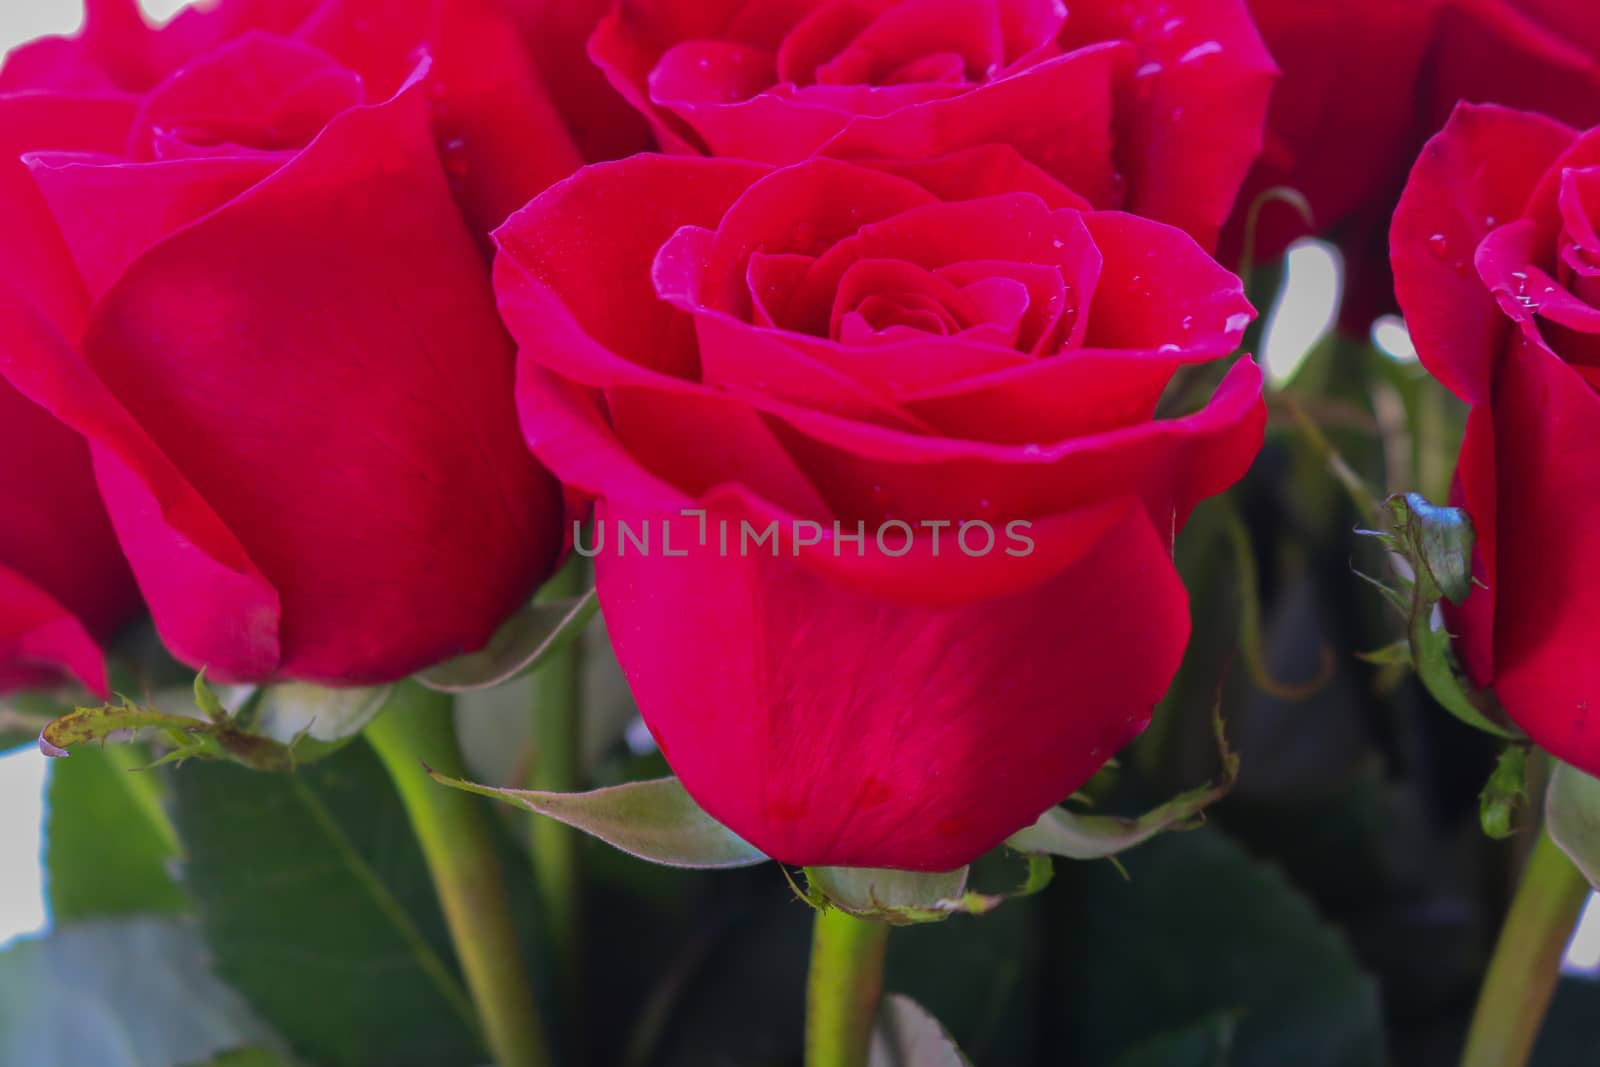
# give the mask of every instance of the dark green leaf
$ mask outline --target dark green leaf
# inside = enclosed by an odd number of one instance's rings
[[[182,879],[194,898],[221,973],[243,992],[304,1058],[320,1067],[476,1067],[484,1058],[467,996],[455,969],[434,893],[408,821],[381,766],[363,743],[289,775],[263,775],[226,763],[188,763],[174,772],[174,816],[187,856]]]
[[[177,919],[143,918],[78,922],[39,939],[19,942],[0,955],[0,1063],[17,1067],[157,1067],[206,1061],[223,1050],[274,1044],[275,1038],[247,1004],[210,972],[208,950],[191,924]]]
[[[168,872],[180,849],[175,832],[161,804],[162,781],[155,772],[134,769],[145,761],[138,749],[115,747],[104,750],[82,749],[71,758],[53,762],[48,783],[45,863],[51,915],[57,924],[97,917],[144,913],[178,913],[188,908],[187,898]]]
[[[1382,1062],[1382,1030],[1375,984],[1361,971],[1344,942],[1276,870],[1258,863],[1215,829],[1161,837],[1126,856],[1129,880],[1104,865],[1072,866],[1052,902],[1063,916],[1056,952],[1061,979],[1057,1012],[1046,1014],[1056,1025],[1062,1063],[1109,1064],[1151,1035],[1187,1027],[1202,1018],[1223,1015],[1239,1019],[1231,1062],[1234,1067],[1371,1067]]]

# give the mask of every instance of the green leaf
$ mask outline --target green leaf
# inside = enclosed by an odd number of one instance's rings
[[[90,918],[142,913],[167,914],[185,911],[189,902],[168,871],[180,851],[176,834],[161,805],[161,782],[155,773],[136,770],[140,754],[131,748],[110,748],[104,751],[89,749],[53,764],[47,788],[45,865],[51,916],[58,925]]]
[[[1222,765],[1222,777],[1215,783],[1181,794],[1155,809],[1135,818],[1082,814],[1060,807],[1050,809],[1032,826],[1011,836],[1006,842],[1009,847],[1025,853],[1057,855],[1076,860],[1090,860],[1108,858],[1133,848],[1168,830],[1194,829],[1203,819],[1203,811],[1233,790],[1239,771],[1239,757],[1228,747],[1219,705],[1213,715],[1213,731]]]
[[[1546,827],[1550,836],[1562,849],[1596,889],[1600,891],[1600,781],[1561,761],[1556,761],[1548,789],[1546,801]]]
[[[1197,1020],[1222,1015],[1238,1019],[1230,1067],[1370,1067],[1383,1061],[1383,1030],[1375,983],[1363,973],[1343,940],[1322,919],[1309,902],[1274,869],[1256,861],[1213,827],[1192,833],[1162,836],[1126,856],[1127,881],[1106,865],[1073,865],[1049,902],[1073,920],[1062,923],[1051,957],[1059,966],[1055,1012],[1046,1012],[1060,1063],[1104,1064],[1157,1034],[1188,1027]]]
[[[436,690],[457,693],[496,687],[532,670],[546,657],[578,637],[597,611],[598,601],[593,589],[573,600],[530,603],[501,627],[482,651],[444,662],[417,675],[419,683]]]
[[[506,802],[580,829],[631,855],[665,866],[705,869],[722,869],[749,866],[767,861],[767,857],[703,811],[675,777],[628,783],[581,793],[558,793],[496,788],[428,772],[442,785]]]
[[[359,743],[294,774],[263,775],[229,763],[189,763],[173,772],[173,816],[185,849],[182,880],[194,900],[219,971],[285,1036],[295,1052],[317,1067],[473,1067],[485,1061],[472,1007],[454,965],[448,938],[423,858],[388,777],[367,746]]]
[[[903,995],[891,994],[884,997],[881,1004],[870,1050],[869,1067],[972,1067],[970,1062],[938,1021],[914,1001]]]
[[[210,972],[206,947],[190,922],[143,917],[134,919],[94,920],[63,927],[43,938],[19,942],[0,954],[0,1063],[22,1067],[153,1067],[202,1062],[227,1049],[276,1045],[276,1039],[245,1002]]]

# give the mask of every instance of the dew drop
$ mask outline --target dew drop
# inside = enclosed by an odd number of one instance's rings
[[[1170,355],[1181,351],[1181,347],[1174,343],[1162,343],[1157,349],[1158,353]]]
[[[1449,255],[1450,247],[1449,237],[1442,233],[1436,233],[1427,238],[1427,246],[1432,254],[1437,258],[1443,260]]]
[[[1192,330],[1194,323],[1194,315],[1185,315],[1180,324],[1180,328],[1186,332]]]

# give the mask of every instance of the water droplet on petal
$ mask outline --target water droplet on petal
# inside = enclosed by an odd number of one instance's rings
[[[1443,260],[1448,256],[1450,249],[1450,240],[1444,233],[1435,233],[1428,238],[1427,246],[1432,254],[1437,258]]]

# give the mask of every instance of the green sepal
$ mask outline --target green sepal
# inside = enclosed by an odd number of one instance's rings
[[[1406,619],[1410,661],[1431,696],[1455,717],[1477,729],[1507,741],[1520,741],[1524,735],[1499,721],[1505,718],[1492,694],[1475,688],[1463,673],[1452,647],[1453,637],[1443,626],[1440,600],[1460,604],[1470,595],[1474,582],[1471,567],[1474,533],[1470,517],[1463,509],[1435,506],[1417,493],[1388,497],[1391,532],[1383,533],[1367,530],[1358,532],[1377,538],[1391,551],[1404,557],[1409,573],[1397,566],[1398,590],[1357,571],[1358,575],[1376,586]]]
[[[596,593],[592,588],[577,599],[530,603],[501,626],[483,650],[436,665],[418,674],[415,679],[426,687],[444,692],[461,693],[495,688],[530,672],[548,657],[579,637],[598,609]]]
[[[1006,844],[1023,853],[1055,855],[1077,860],[1109,859],[1166,831],[1192,829],[1204,823],[1204,810],[1227,795],[1237,782],[1240,760],[1228,745],[1219,702],[1213,712],[1213,730],[1222,767],[1222,775],[1216,782],[1184,793],[1135,818],[1084,814],[1059,806],[1046,811],[1034,825],[1009,837]]]
[[[956,914],[980,915],[993,910],[1009,900],[1032,895],[1047,887],[1053,876],[1053,867],[1048,855],[1024,854],[1027,867],[1023,881],[1012,889],[995,893],[976,890],[969,886],[970,866],[950,872],[929,873],[863,868],[805,867],[807,890],[801,897],[817,908],[835,907],[857,918],[899,926],[942,921]]]
[[[768,861],[768,857],[702,810],[675,777],[635,782],[579,793],[563,793],[495,788],[440,774],[430,768],[427,773],[441,785],[505,802],[574,827],[640,859],[666,866],[700,869],[722,869],[749,866]]]

